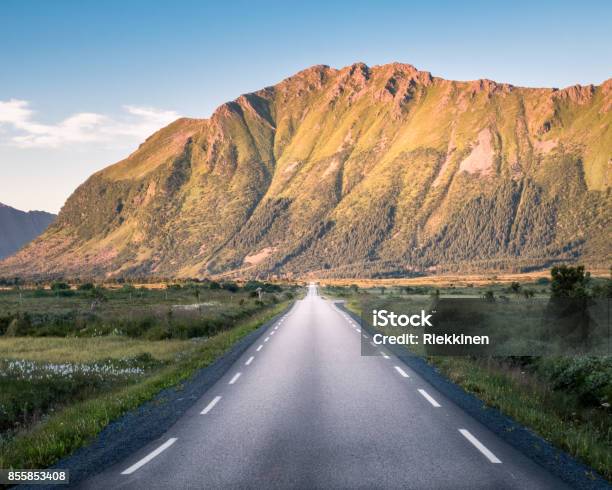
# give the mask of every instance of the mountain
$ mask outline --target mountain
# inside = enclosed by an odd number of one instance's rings
[[[56,217],[56,215],[40,211],[36,211],[24,212],[5,205],[0,202],[0,259],[9,256],[17,251],[23,246],[44,232]]]
[[[0,275],[144,275],[192,277],[215,274],[375,276],[453,271],[527,270],[566,260],[607,267],[611,264],[612,78],[599,86],[574,86],[563,89],[523,88],[487,80],[461,82],[442,79],[403,63],[370,67],[359,63],[340,69],[315,65],[273,86],[240,97],[219,107],[209,119],[180,119],[152,135],[129,157],[91,176],[67,201],[53,226],[20,253],[0,263]]]

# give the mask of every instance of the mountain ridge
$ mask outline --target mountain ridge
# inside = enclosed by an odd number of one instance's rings
[[[16,209],[0,202],[0,259],[9,256],[42,233],[56,217],[56,215],[42,211],[35,210],[26,212]]]
[[[127,158],[91,176],[66,202],[54,226],[19,255],[0,263],[0,274],[139,275],[198,276],[215,274],[278,275],[394,275],[459,270],[500,270],[544,267],[556,261],[583,260],[606,267],[610,262],[610,165],[612,153],[612,78],[599,85],[573,86],[563,89],[525,88],[483,79],[464,82],[445,80],[406,64],[368,66],[359,62],[340,69],[317,64],[273,85],[218,106],[209,119],[179,119],[151,136]]]

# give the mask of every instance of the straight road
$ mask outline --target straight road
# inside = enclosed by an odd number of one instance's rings
[[[83,489],[305,488],[339,488],[492,489],[555,489],[566,488],[562,482],[500,439],[453,404],[409,368],[388,353],[373,357],[361,357],[359,325],[328,301],[320,297],[312,284],[307,296],[280,320],[270,327],[217,384],[212,387],[163,437],[134,454],[125,461],[84,482]]]

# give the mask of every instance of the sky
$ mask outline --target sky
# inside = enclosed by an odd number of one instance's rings
[[[599,83],[612,76],[612,2],[606,1],[461,1],[318,1],[298,2],[196,1],[0,0],[0,202],[25,210],[39,209],[57,213],[69,195],[91,174],[127,156],[151,133],[181,116],[209,117],[217,106],[244,93],[267,87],[311,65],[326,64],[337,68],[361,61],[373,66],[398,60],[447,79],[461,80],[487,78],[522,86],[561,87],[576,84]]]

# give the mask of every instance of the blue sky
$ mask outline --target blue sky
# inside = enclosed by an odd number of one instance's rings
[[[93,172],[129,154],[151,132],[180,115],[207,118],[219,103],[274,83],[310,65],[324,63],[338,68],[360,60],[370,65],[394,61],[407,62],[441,77],[460,80],[486,78],[528,86],[565,86],[577,83],[599,83],[612,76],[612,1],[553,2],[457,2],[323,1],[293,2],[89,1],[49,1],[1,0],[0,13],[0,201],[22,209],[58,210],[72,190]]]

